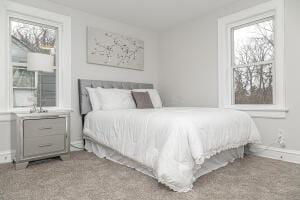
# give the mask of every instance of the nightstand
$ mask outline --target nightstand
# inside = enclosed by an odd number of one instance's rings
[[[47,158],[60,156],[61,160],[69,159],[70,155],[70,112],[60,112],[56,112],[40,113],[13,113],[17,123],[12,124],[12,136],[11,140],[12,144],[12,148],[15,152],[15,156],[14,160],[15,164],[17,170],[26,168],[29,162],[33,161]]]

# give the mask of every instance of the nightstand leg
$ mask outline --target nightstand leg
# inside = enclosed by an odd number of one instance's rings
[[[61,155],[60,158],[62,161],[70,160],[70,154],[64,154],[66,155]]]
[[[19,170],[26,169],[27,165],[28,167],[28,162],[23,162],[21,163],[16,163],[15,166],[16,170]]]

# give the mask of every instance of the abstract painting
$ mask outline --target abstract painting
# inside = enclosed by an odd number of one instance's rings
[[[87,32],[87,59],[88,63],[95,64],[125,68],[140,70],[144,70],[144,42],[141,40],[127,36],[103,30],[98,28],[88,27]]]

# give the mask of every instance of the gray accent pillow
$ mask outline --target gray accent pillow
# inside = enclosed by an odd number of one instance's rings
[[[136,104],[136,107],[139,109],[154,108],[149,94],[148,92],[136,92],[132,91],[132,95],[134,100]]]

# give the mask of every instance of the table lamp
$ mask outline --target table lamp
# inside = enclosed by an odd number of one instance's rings
[[[53,72],[54,70],[54,56],[46,54],[30,52],[30,53],[27,54],[27,70],[30,71],[39,72],[39,81],[38,79],[39,85],[39,101],[40,107],[36,111],[35,107],[33,111],[32,109],[31,112],[38,112],[42,113],[43,112],[47,112],[47,110],[44,110],[42,107],[42,91],[41,72]]]

